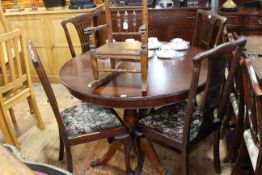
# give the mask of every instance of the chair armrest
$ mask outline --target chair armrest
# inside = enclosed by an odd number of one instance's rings
[[[101,25],[94,27],[89,27],[85,29],[84,30],[85,34],[90,34],[88,35],[95,33],[95,32],[107,27],[108,27],[108,24],[103,24],[105,25]]]

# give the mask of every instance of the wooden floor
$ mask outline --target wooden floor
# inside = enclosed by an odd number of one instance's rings
[[[58,128],[53,114],[42,88],[39,84],[34,84],[34,88],[39,108],[42,116],[46,125],[46,129],[42,131],[37,127],[33,116],[29,114],[29,109],[26,103],[22,103],[16,106],[15,109],[17,121],[17,125],[15,127],[21,146],[21,151],[24,157],[28,160],[51,164],[62,168],[66,168],[65,164],[58,161],[59,144],[58,141]],[[125,170],[123,149],[119,150],[115,156],[110,161],[108,165],[94,168],[90,167],[90,162],[102,156],[107,149],[108,145],[106,139],[85,144],[75,146],[72,148],[72,152],[74,165],[74,175],[125,175]],[[198,175],[211,175],[215,174],[213,165],[212,144],[212,137],[209,137],[203,145],[190,154],[190,166],[191,174]],[[180,155],[174,150],[157,144],[153,144],[162,164],[171,171],[175,171],[179,175],[181,172]],[[61,110],[72,105],[79,103],[79,101],[71,96],[63,86],[59,84],[52,84]],[[142,175],[153,175],[157,174],[146,158],[144,165]],[[222,161],[222,175],[229,175],[232,168],[232,164],[226,164]],[[224,150],[223,142],[222,140],[220,146],[221,160],[223,160],[225,151]],[[4,141],[0,134],[0,141],[4,143]],[[118,110],[121,115],[121,110]]]

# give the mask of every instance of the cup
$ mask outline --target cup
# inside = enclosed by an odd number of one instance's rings
[[[156,37],[149,37],[148,40],[149,43],[154,44],[152,43],[157,43],[158,42],[158,38]]]
[[[163,45],[160,47],[161,52],[162,51],[167,52],[171,49],[169,45],[167,44]]]
[[[183,39],[179,38],[175,38],[171,40],[172,44],[177,45],[183,43]]]

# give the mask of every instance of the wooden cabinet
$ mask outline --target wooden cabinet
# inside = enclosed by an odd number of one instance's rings
[[[177,7],[165,9],[151,9],[149,12],[149,36],[159,37],[158,38],[159,40],[164,41],[169,41],[174,38],[178,37],[190,41],[192,40],[193,33],[195,20],[195,16],[197,9],[201,8],[204,9],[208,9],[211,7],[207,7],[204,6],[197,8],[181,8]]]
[[[237,32],[238,34],[249,35],[262,35],[262,11],[254,8],[238,8],[240,9],[236,12],[227,12],[219,11],[218,13],[227,17],[228,18],[227,23],[226,25],[229,32]]]
[[[32,12],[28,10],[19,12],[6,12],[5,14],[8,20],[11,24],[12,28],[21,27],[23,28],[26,38],[31,38],[34,43],[36,47],[41,60],[47,73],[48,77],[51,82],[59,82],[59,72],[61,67],[67,60],[71,59],[71,55],[69,49],[63,29],[60,23],[62,20],[70,17],[79,13],[89,13],[94,10],[102,7],[99,4],[98,7],[93,9],[77,10],[71,10],[67,9],[52,11],[46,11],[45,8],[39,8],[39,11]],[[69,29],[73,35],[73,42],[77,48],[77,52],[80,53],[81,48],[79,40],[76,31],[72,25]],[[34,82],[37,78],[37,75],[32,65],[31,64],[30,68],[33,80]]]

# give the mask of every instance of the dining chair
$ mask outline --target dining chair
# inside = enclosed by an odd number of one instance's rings
[[[30,108],[34,113],[40,129],[46,128],[39,112],[36,102],[34,92],[33,93],[29,64],[26,55],[23,33],[21,29],[17,29],[10,32],[5,33],[0,36],[0,60],[2,79],[2,83],[0,87],[0,103],[1,113],[0,117],[2,121],[1,124],[1,128],[5,138],[8,143],[12,144],[18,148],[20,148],[19,143],[16,136],[15,131],[11,123],[9,118],[8,111],[16,105],[24,100],[27,100]],[[5,134],[6,128],[9,131]]]
[[[206,137],[213,133],[215,134],[213,151],[214,157],[214,162],[216,173],[221,173],[219,150],[219,145],[221,121],[225,113],[226,100],[231,86],[234,75],[239,65],[241,52],[242,53],[246,41],[243,37],[235,41],[222,44],[216,47],[198,54],[193,57],[192,62],[192,76],[189,91],[188,99],[172,105],[162,107],[154,111],[137,122],[137,131],[143,134],[147,138],[153,139],[177,149],[182,155],[181,159],[182,161],[183,175],[189,175],[189,153]],[[206,81],[201,87],[199,79],[201,68],[207,66]],[[197,93],[202,89],[203,94],[199,106],[196,103],[196,99]],[[224,75],[227,64],[230,60],[231,65],[228,71],[229,73],[226,80]],[[142,166],[142,156],[141,155],[139,161]],[[233,57],[229,57],[227,56],[233,52]],[[139,139],[137,139],[136,146],[139,142]]]
[[[242,77],[240,69],[238,69],[233,80],[232,87],[229,94],[229,98],[227,107],[227,111],[225,115],[225,118],[222,124],[221,133],[221,138],[223,138],[225,142],[226,148],[226,154],[224,160],[224,162],[235,162],[240,146],[241,140],[241,136],[243,131],[244,121],[244,103],[243,94]],[[236,40],[239,36],[235,33],[227,33],[226,40],[228,41],[232,41]],[[245,57],[244,53],[241,57]],[[227,76],[227,74],[224,75]]]
[[[227,18],[223,16],[219,15],[215,12],[210,10],[206,10],[198,9],[196,13],[196,17],[194,30],[192,42],[192,46],[195,46],[200,47],[207,50],[221,43],[223,35],[223,32]]]
[[[61,112],[60,111],[53,91],[40,60],[31,40],[30,39],[28,46],[31,57],[32,58],[32,62],[38,75],[53,111],[57,122],[58,126],[60,141],[60,145],[59,160],[63,160],[64,154],[64,147],[66,152],[67,165],[68,171],[73,172],[73,166],[71,150],[71,146],[101,139],[108,138],[113,142],[115,141],[119,141],[123,143],[125,148],[126,174],[131,174],[132,172],[129,162],[129,155],[131,150],[132,144],[127,127],[125,125],[115,112],[113,109],[87,103],[82,103],[76,106],[71,107],[66,109]],[[91,162],[91,166],[103,165],[107,163],[108,159],[104,160],[99,160]]]
[[[71,27],[70,29],[70,24],[71,26],[73,25],[78,35],[78,36],[81,46],[82,53],[90,50],[89,44],[89,36],[85,34],[84,33],[84,29],[91,26],[93,15],[82,13],[83,14],[78,14],[72,17],[65,19],[61,21],[61,24],[64,30],[65,34],[69,47],[72,57],[74,57],[76,56],[76,52],[74,48],[76,45],[72,39],[73,37],[72,38],[73,32]],[[71,32],[70,30],[71,28]]]
[[[98,80],[100,77],[99,72],[136,73],[141,73],[142,92],[146,92],[147,84],[148,57],[147,47],[148,29],[148,4],[147,0],[142,0],[142,6],[125,6],[123,3],[120,7],[113,6],[110,0],[105,0],[105,18],[106,24],[103,24],[96,27],[90,27],[85,30],[90,37],[90,44],[91,49],[90,53],[91,55],[93,75],[95,80]],[[107,43],[95,49],[95,45],[94,32],[106,28],[107,28]],[[126,62],[125,61],[140,62],[140,69],[129,69],[120,66],[120,62]],[[99,65],[97,59],[110,59],[111,66],[108,67]],[[131,38],[138,39],[141,41],[133,42],[122,42],[131,37]],[[117,42],[112,42],[115,40]]]
[[[245,170],[240,171],[242,166],[245,157],[251,162],[253,173],[248,173],[258,175],[262,174],[262,142],[261,138],[262,130],[261,125],[262,127],[262,91],[258,81],[253,67],[250,59],[245,59],[243,62],[242,67],[243,87],[244,91],[245,117],[245,129],[243,133],[242,138],[241,144],[237,160],[232,172],[232,175],[238,175]]]

